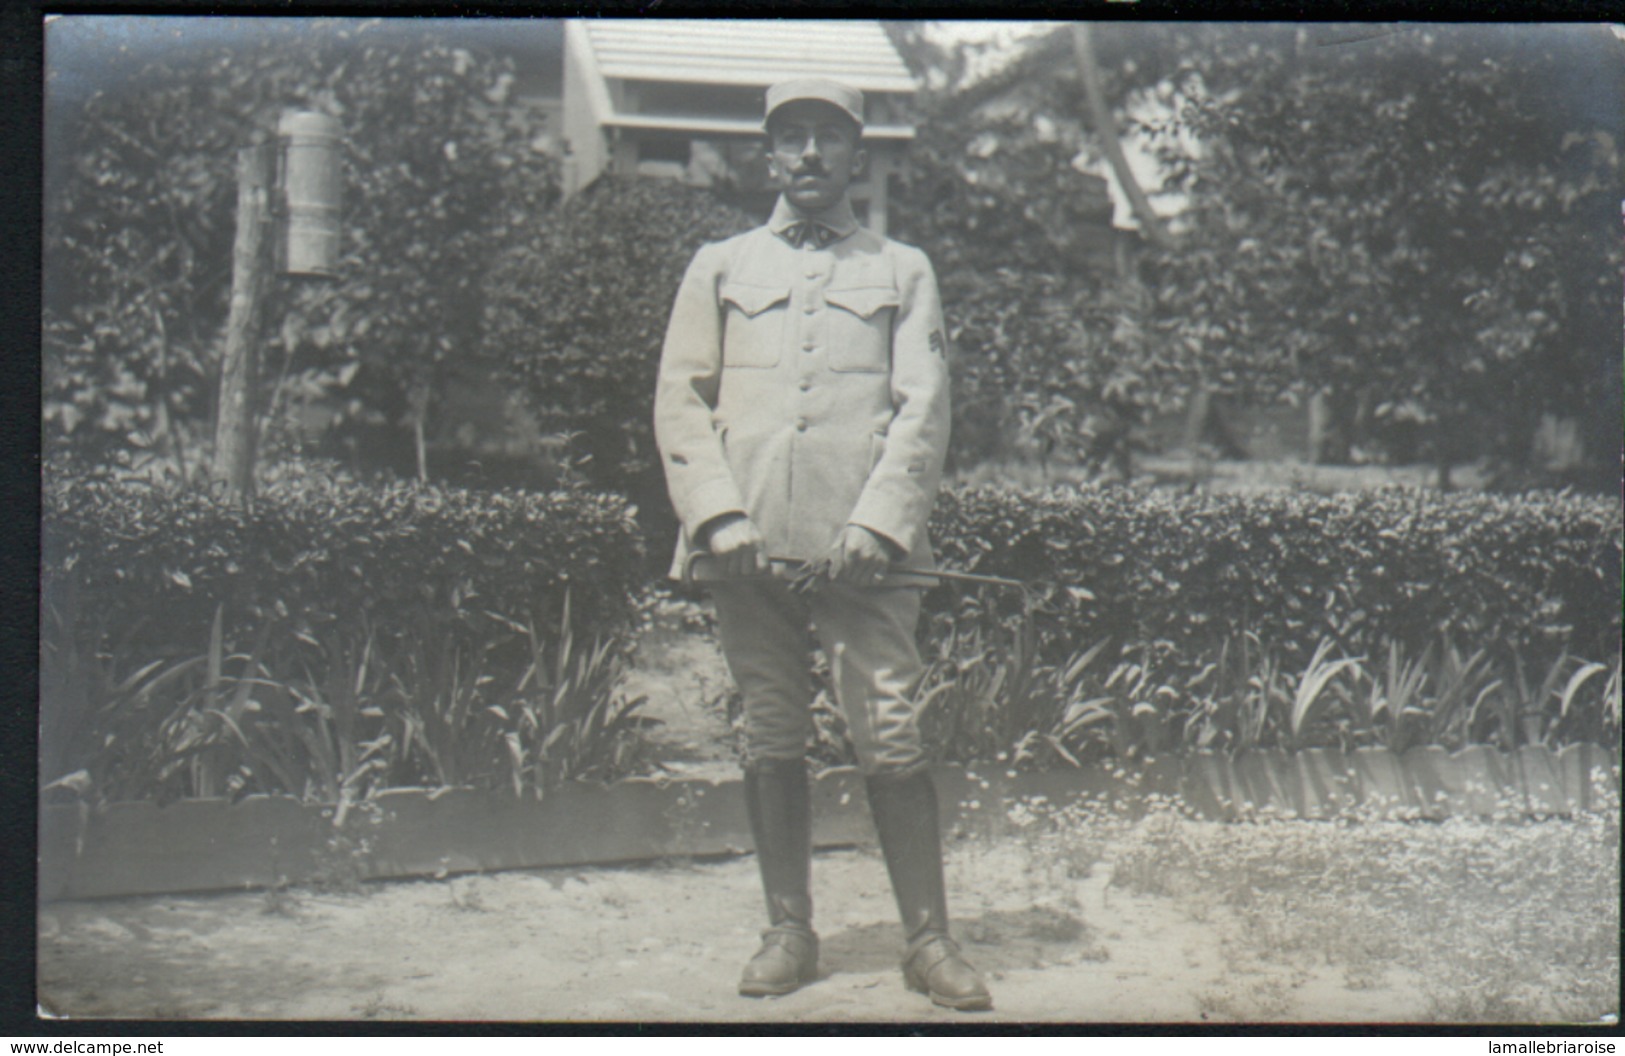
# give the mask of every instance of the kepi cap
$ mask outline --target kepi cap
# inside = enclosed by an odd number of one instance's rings
[[[767,121],[778,108],[790,102],[802,100],[816,100],[832,105],[852,118],[861,129],[863,122],[864,99],[861,92],[843,83],[827,78],[797,78],[778,82],[767,89],[764,116],[764,128]]]

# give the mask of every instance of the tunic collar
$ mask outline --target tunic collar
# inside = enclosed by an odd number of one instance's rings
[[[813,221],[833,231],[836,236],[835,241],[845,238],[858,230],[859,226],[849,200],[844,198],[836,205],[820,213],[802,213],[781,194],[767,222],[769,229],[781,238],[786,237],[786,230],[792,225],[802,221]]]

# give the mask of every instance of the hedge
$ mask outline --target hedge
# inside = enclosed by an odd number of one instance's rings
[[[372,485],[303,478],[265,488],[249,509],[230,506],[197,489],[168,490],[100,480],[70,480],[46,489],[43,519],[43,582],[47,599],[69,601],[75,619],[123,629],[156,622],[159,637],[207,627],[221,605],[229,627],[258,625],[274,619],[291,621],[293,628],[324,622],[453,615],[462,610],[492,611],[515,621],[556,619],[568,587],[578,627],[589,631],[618,625],[630,615],[642,549],[632,508],[618,496],[584,491],[482,492],[403,482]]]
[[[1084,486],[1034,491],[952,486],[942,491],[931,523],[941,562],[952,568],[1010,576],[1059,588],[1085,588],[1094,598],[1040,622],[1047,638],[1073,644],[1110,634],[1123,641],[1215,642],[1249,631],[1271,646],[1306,653],[1327,636],[1352,649],[1391,640],[1420,649],[1444,634],[1461,643],[1606,657],[1619,652],[1622,519],[1619,503],[1566,493],[1502,496],[1395,489],[1327,496],[1290,492],[1232,495]],[[486,609],[518,620],[555,615],[569,586],[581,628],[614,624],[628,615],[645,566],[634,510],[622,498],[594,492],[480,492],[407,483],[365,485],[307,478],[271,486],[249,510],[235,509],[194,490],[168,491],[106,481],[67,481],[45,491],[43,577],[48,599],[72,589],[77,613],[119,628],[160,619],[166,628],[207,627],[217,604],[226,603],[228,619],[342,620],[409,609]],[[939,591],[927,605],[941,610],[954,596]]]
[[[953,567],[1084,589],[1094,595],[1060,620],[1040,620],[1040,632],[1075,647],[1109,634],[1121,641],[1209,644],[1253,631],[1266,645],[1307,655],[1323,637],[1352,650],[1394,641],[1418,651],[1443,635],[1467,647],[1488,646],[1554,655],[1560,649],[1601,659],[1619,654],[1622,523],[1620,503],[1567,493],[1535,493],[1515,497],[1394,489],[1326,496],[1292,492],[1209,494],[1085,486],[1026,493],[989,487],[944,489],[931,522],[941,561]]]
[[[534,796],[576,777],[618,777],[647,767],[641,701],[621,692],[641,549],[632,510],[621,498],[582,491],[483,493],[403,483],[372,486],[304,476],[267,488],[250,509],[229,506],[198,490],[166,490],[110,480],[63,479],[46,490],[41,669],[41,768],[54,793],[115,800],[280,792],[331,802],[359,800],[382,788],[422,785],[500,788]]]
[[[616,689],[645,567],[635,512],[622,498],[585,491],[485,493],[405,483],[365,485],[312,477],[270,485],[250,509],[227,506],[205,494],[75,477],[45,491],[42,764],[51,778],[82,770],[99,795],[125,799],[271,790],[331,798],[403,784],[470,784],[536,794],[574,776],[617,776],[647,765],[638,706]],[[1530,742],[1617,741],[1619,644],[1622,519],[1619,504],[1562,493],[1506,497],[1397,490],[1328,496],[1293,493],[1217,495],[1092,486],[1035,492],[947,487],[932,520],[945,565],[1033,582],[1045,604],[1021,620],[1008,596],[941,590],[927,594],[928,736],[941,758],[1033,764],[1190,747],[1221,748],[1496,743],[1509,750]],[[1328,673],[1321,705],[1301,699],[1316,670]],[[1394,671],[1423,671],[1401,707]],[[840,755],[838,728],[820,744]]]

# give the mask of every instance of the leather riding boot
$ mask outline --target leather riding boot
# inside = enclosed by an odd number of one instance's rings
[[[932,777],[922,769],[902,778],[871,777],[866,780],[866,791],[895,894],[908,946],[902,967],[906,986],[929,996],[935,1004],[961,1010],[983,1010],[992,1008],[992,997],[976,970],[964,960],[949,934],[937,802]]]
[[[762,933],[762,946],[743,971],[738,993],[747,996],[783,995],[816,978],[818,939],[811,926],[812,908],[810,892],[811,838],[810,792],[804,760],[767,759],[747,767],[742,784],[771,926]]]

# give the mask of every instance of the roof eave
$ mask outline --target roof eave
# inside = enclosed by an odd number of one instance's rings
[[[614,113],[603,119],[600,124],[609,127],[643,131],[698,132],[720,135],[760,137],[764,132],[759,121],[715,118],[700,118]],[[865,126],[862,134],[865,141],[909,141],[916,137],[916,128],[911,125],[877,124]]]
[[[695,68],[653,64],[633,66],[601,64],[599,70],[603,78],[689,84],[713,84],[764,89],[784,78],[766,76],[753,71]],[[866,76],[842,73],[840,77],[842,81],[863,92],[913,95],[918,93],[918,85],[910,78],[885,75]]]

